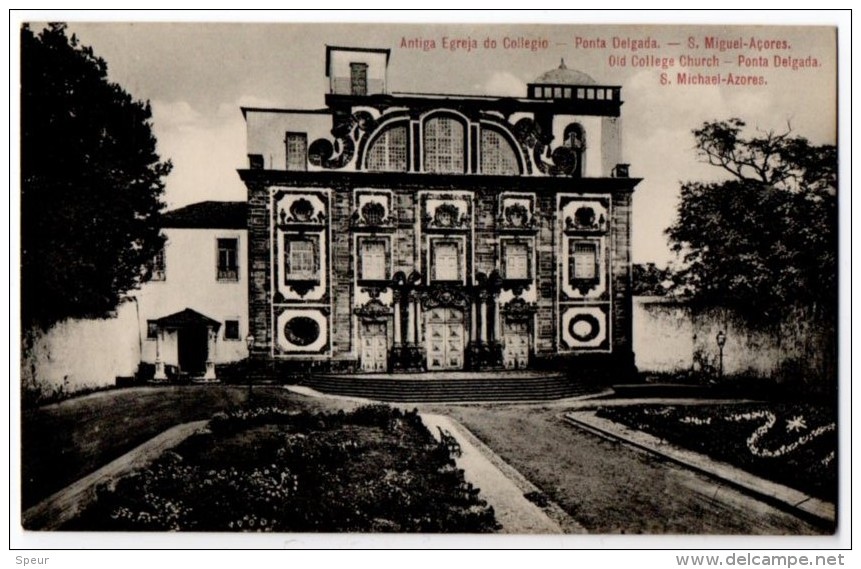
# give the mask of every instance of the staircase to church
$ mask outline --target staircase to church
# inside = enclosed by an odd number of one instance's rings
[[[559,399],[594,393],[602,388],[599,382],[587,379],[572,379],[561,373],[525,371],[490,371],[486,372],[443,372],[400,374],[314,374],[303,383],[319,392],[394,402],[462,402],[495,401],[538,401]]]

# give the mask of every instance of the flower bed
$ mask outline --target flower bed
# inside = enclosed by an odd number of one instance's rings
[[[308,413],[269,408],[215,415],[209,425],[211,432],[193,436],[148,467],[121,479],[113,489],[101,491],[94,505],[65,529],[75,530],[346,532],[490,532],[498,528],[492,509],[478,497],[478,491],[463,480],[463,472],[455,467],[448,448],[434,440],[415,411],[406,413],[383,406],[367,406],[350,413]]]
[[[598,409],[597,415],[648,433],[683,447],[733,465],[765,478],[797,489],[822,499],[835,502],[837,495],[837,436],[834,412],[825,407],[785,403],[780,404],[708,405],[686,406],[642,405],[627,407],[610,407]]]

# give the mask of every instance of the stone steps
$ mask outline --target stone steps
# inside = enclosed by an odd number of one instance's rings
[[[429,378],[424,373],[422,378],[406,379],[365,378],[361,375],[315,375],[306,381],[305,385],[320,392],[394,402],[417,402],[518,401],[532,401],[551,400],[577,396],[597,392],[601,387],[596,381],[571,379],[562,374],[549,374],[545,376],[511,377],[502,377],[498,374],[489,373],[468,378],[446,379],[442,373],[439,377]]]

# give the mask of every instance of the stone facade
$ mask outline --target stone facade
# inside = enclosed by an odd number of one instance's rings
[[[528,96],[520,99],[445,95],[394,95],[387,92],[388,51],[327,47],[327,69],[331,90],[321,111],[243,108],[248,126],[249,167],[239,172],[248,189],[249,279],[249,332],[255,338],[252,357],[335,370],[377,372],[565,367],[574,371],[587,363],[632,370],[630,237],[631,195],[637,181],[621,161],[620,120],[621,88],[599,85],[586,75],[560,66],[528,86]]]

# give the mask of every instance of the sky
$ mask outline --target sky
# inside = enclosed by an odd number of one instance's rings
[[[706,121],[740,116],[753,129],[781,131],[788,127],[817,144],[837,144],[836,31],[827,27],[652,26],[359,24],[70,22],[69,32],[107,61],[109,77],[138,99],[151,101],[159,154],[175,166],[166,180],[166,203],[172,208],[203,200],[245,200],[245,188],[235,171],[246,166],[245,127],[240,106],[323,108],[328,85],[324,67],[326,45],[391,48],[388,78],[389,91],[525,96],[527,83],[564,60],[567,66],[590,74],[600,84],[622,86],[623,160],[631,164],[630,175],[643,179],[633,194],[633,262],[655,262],[662,266],[675,260],[663,231],[674,221],[681,181],[721,179],[720,171],[697,160],[691,131]],[[677,85],[676,72],[762,74],[766,85]],[[707,58],[716,55],[721,63],[719,70],[682,68],[681,56]],[[774,56],[818,59],[819,67],[795,69],[774,66]],[[731,43],[724,51],[704,47],[707,35]],[[739,56],[751,58],[746,64],[768,62],[768,67],[739,68]],[[442,38],[467,40],[457,50]],[[657,42],[656,49],[633,49],[632,44],[648,44]],[[660,58],[673,58],[673,66],[662,70]],[[411,39],[430,49],[408,48]],[[740,49],[730,45],[736,38],[747,44]],[[662,71],[673,84],[661,84]],[[536,43],[536,49],[515,46]],[[484,40],[496,40],[495,49]]]

